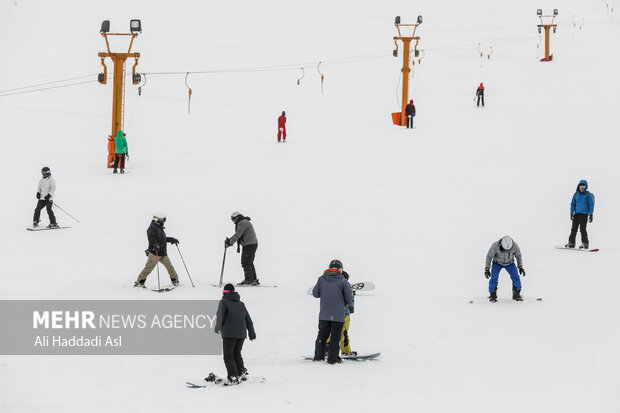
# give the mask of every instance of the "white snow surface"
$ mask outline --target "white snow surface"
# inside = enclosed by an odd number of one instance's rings
[[[279,287],[239,290],[255,322],[258,339],[245,345],[244,355],[250,374],[267,378],[266,383],[196,390],[186,389],[183,382],[226,371],[220,356],[0,356],[0,412],[202,412],[211,410],[324,412],[513,412],[610,413],[620,411],[619,250],[620,194],[618,190],[620,17],[608,14],[604,0],[531,1],[283,1],[8,1],[0,2],[0,90],[100,72],[98,53],[106,47],[98,31],[101,20],[111,19],[113,31],[127,31],[130,18],[142,18],[143,30],[133,48],[141,53],[139,72],[208,70],[309,63],[385,51],[385,57],[320,68],[326,77],[323,96],[316,67],[309,67],[298,87],[301,70],[189,75],[193,95],[189,115],[184,75],[148,75],[141,97],[134,85],[127,85],[125,123],[130,152],[129,175],[115,176],[105,168],[113,86],[95,83],[0,98],[3,143],[1,225],[2,276],[1,299],[219,299],[221,291],[209,285],[218,280],[225,238],[234,232],[228,215],[236,209],[251,217],[260,241],[256,265],[261,282]],[[374,281],[377,290],[358,295],[350,332],[355,351],[383,353],[376,361],[329,366],[301,360],[313,352],[319,303],[306,292],[334,257],[342,260],[353,281]],[[181,277],[182,287],[162,295],[130,288],[145,263],[146,229],[155,211],[167,213],[167,234],[177,238],[197,287],[192,289],[176,249],[169,254]],[[392,58],[395,14],[413,22],[419,13],[425,18],[418,31],[426,58],[415,69],[411,90],[418,112],[415,131],[392,126],[390,113],[398,111],[400,58]],[[501,274],[498,304],[488,304],[483,268],[489,244],[509,233],[521,246],[527,275],[523,280],[524,303],[511,301],[509,275]],[[569,202],[579,179],[587,179],[597,200],[594,223],[588,226],[594,254],[553,249],[569,237]],[[57,182],[56,203],[81,220],[78,224],[56,209],[58,220],[71,230],[28,232],[41,166],[49,166]],[[552,36],[553,63],[539,63],[536,8],[560,8],[558,32]],[[224,281],[238,282],[243,278],[238,255],[229,249]],[[277,115],[287,110],[289,143],[276,145]],[[486,84],[486,109],[477,109],[471,100],[480,81]],[[482,69],[476,45],[480,42],[495,49]],[[572,16],[586,24],[573,34]],[[147,284],[157,285],[154,272]]]

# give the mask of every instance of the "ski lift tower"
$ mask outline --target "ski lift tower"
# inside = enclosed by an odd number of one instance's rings
[[[417,48],[420,38],[415,36],[417,28],[422,22],[422,16],[420,15],[417,19],[417,23],[413,24],[402,24],[400,16],[396,16],[395,21],[395,25],[398,32],[398,36],[393,37],[396,47],[396,48],[393,52],[393,57],[398,57],[398,42],[399,40],[403,42],[403,51],[402,84],[402,107],[400,113],[392,113],[392,116],[394,124],[402,126],[406,126],[407,121],[405,112],[409,99],[409,76],[411,71],[410,66],[410,62],[415,65],[415,61],[410,60],[411,42],[415,39],[414,52],[414,56],[419,57],[419,52]],[[402,36],[405,30],[409,31],[412,26],[413,30],[411,36]],[[401,27],[406,28],[401,33]]]
[[[553,15],[543,15],[542,9],[537,9],[537,14],[540,20],[541,24],[538,25],[538,31],[540,34],[544,27],[545,33],[545,57],[540,62],[548,62],[553,60],[553,56],[550,52],[550,29],[552,28],[554,33],[556,33],[557,24],[553,24],[558,14],[558,9],[553,9]]]
[[[132,69],[132,82],[135,86],[141,82],[141,75],[135,71],[141,53],[131,53],[131,49],[135,38],[141,33],[141,24],[140,20],[130,20],[130,33],[109,33],[110,27],[110,20],[102,21],[100,33],[106,42],[107,52],[101,52],[97,55],[101,58],[101,63],[104,71],[98,75],[98,82],[102,84],[107,84],[107,68],[105,64],[105,58],[110,57],[114,64],[113,89],[112,126],[111,133],[108,140],[108,148],[107,167],[111,168],[113,164],[115,155],[115,144],[114,139],[118,130],[124,130],[124,95],[125,61],[129,58],[135,58],[135,62]],[[111,52],[108,36],[132,36],[127,53],[115,53]]]

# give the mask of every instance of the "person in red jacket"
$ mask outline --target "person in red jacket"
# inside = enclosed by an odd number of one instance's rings
[[[286,120],[286,116],[285,111],[282,111],[282,113],[280,117],[279,115],[278,122],[278,133],[277,138],[279,143],[281,140],[281,138],[283,138],[283,142],[286,142],[286,125],[285,127]]]
[[[477,107],[481,106],[480,105],[481,102],[483,107],[485,106],[484,101],[484,86],[482,82],[481,82],[476,92],[477,100]]]
[[[408,104],[406,105],[406,109],[405,113],[407,118],[407,128],[413,128],[413,117],[415,117],[416,113],[416,109],[414,103],[413,105],[413,100],[410,100]]]

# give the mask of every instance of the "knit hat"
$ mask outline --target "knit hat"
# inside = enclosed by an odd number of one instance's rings
[[[343,266],[340,260],[335,259],[331,261],[329,265],[329,268],[333,268],[337,269],[342,270]]]
[[[224,287],[223,293],[225,294],[236,291],[235,290],[235,288],[233,284],[229,283],[227,283]]]
[[[241,215],[239,211],[235,211],[231,213],[231,218],[235,218],[239,216],[240,215]]]

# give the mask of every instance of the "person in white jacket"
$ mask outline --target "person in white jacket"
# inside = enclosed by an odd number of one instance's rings
[[[57,228],[58,226],[52,207],[53,203],[53,197],[55,192],[56,186],[54,178],[51,175],[50,167],[43,167],[41,171],[42,177],[38,184],[36,197],[38,200],[34,213],[33,222],[33,227],[38,227],[41,211],[45,206],[50,222],[47,228]]]

